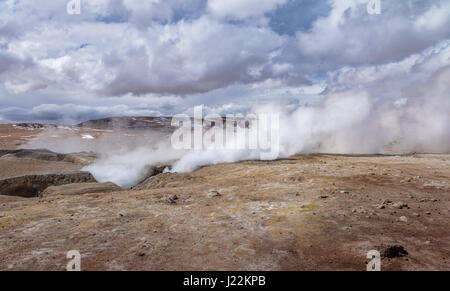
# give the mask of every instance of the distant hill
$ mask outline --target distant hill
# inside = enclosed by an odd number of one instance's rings
[[[171,117],[112,117],[108,118],[94,120],[90,120],[76,125],[77,127],[97,129],[105,130],[106,129],[160,129],[170,129],[171,121]]]

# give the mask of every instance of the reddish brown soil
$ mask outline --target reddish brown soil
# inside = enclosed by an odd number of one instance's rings
[[[188,175],[180,175],[180,184],[158,189],[87,195],[82,196],[27,199],[0,197],[0,268],[18,270],[63,270],[66,263],[65,252],[74,249],[83,254],[82,268],[86,270],[312,270],[365,270],[366,252],[378,245],[402,245],[410,254],[404,258],[382,259],[383,270],[448,270],[450,249],[449,212],[450,207],[449,176],[449,157],[436,155],[416,157],[345,157],[327,156],[297,157],[287,160],[268,163],[258,162],[247,162],[206,167]],[[388,204],[384,210],[377,207],[386,199],[408,203],[409,209],[397,209]],[[223,196],[216,198],[207,198],[209,190],[218,190]],[[176,204],[170,204],[166,198],[175,194],[180,198]],[[407,216],[408,222],[399,221],[400,216]],[[318,198],[325,194],[329,198]]]
[[[33,175],[48,174],[56,172],[67,171],[76,171],[80,170],[83,166],[72,163],[66,162],[57,162],[37,160],[25,159],[14,159],[0,158],[0,175],[0,179],[4,179],[12,177],[28,175]]]
[[[31,129],[18,128],[8,124],[0,124],[0,149],[15,149],[26,143],[30,140],[38,135],[42,130],[40,129],[35,129],[31,130]]]

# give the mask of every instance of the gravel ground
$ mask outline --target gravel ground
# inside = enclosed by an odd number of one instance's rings
[[[94,194],[70,197],[62,196],[29,199],[0,197],[0,270],[63,270],[67,262],[65,255],[69,250],[79,250],[82,255],[82,269],[87,270],[353,270],[365,270],[367,251],[384,246],[402,245],[409,255],[395,258],[382,258],[382,270],[449,270],[450,238],[449,218],[450,200],[449,182],[450,172],[450,156],[440,155],[365,157],[327,156],[301,156],[274,162],[246,162],[205,167],[191,174],[162,174],[155,189]]]

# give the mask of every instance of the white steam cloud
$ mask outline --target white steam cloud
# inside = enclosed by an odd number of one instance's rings
[[[280,157],[286,157],[296,154],[323,153],[346,154],[365,154],[427,152],[450,153],[450,104],[449,99],[450,81],[450,66],[440,71],[430,78],[427,83],[413,89],[417,92],[408,98],[396,99],[377,99],[366,90],[358,89],[330,92],[321,106],[313,107],[301,107],[293,112],[285,112],[283,107],[272,104],[255,108],[254,113],[278,113],[280,117],[279,137],[280,141]],[[259,159],[261,151],[257,150],[232,150],[227,148],[220,150],[198,150],[176,151],[166,142],[155,148],[141,147],[134,150],[121,152],[107,156],[85,169],[91,171],[99,181],[112,181],[122,186],[130,186],[144,178],[149,166],[176,160],[172,167],[172,172],[189,172],[206,165],[235,162],[245,160]]]
[[[115,183],[123,187],[131,187],[144,180],[151,173],[153,165],[161,165],[180,158],[180,153],[170,149],[170,146],[162,143],[151,149],[147,147],[142,147],[131,151],[125,150],[112,154],[108,154],[92,165],[85,167],[84,170],[91,172],[96,179],[101,182],[110,181]]]
[[[419,55],[414,55],[400,62],[375,67],[344,69],[329,74],[330,86],[321,105],[310,107],[299,107],[293,111],[287,111],[286,107],[279,104],[267,104],[263,106],[257,106],[251,111],[257,115],[261,113],[277,113],[280,118],[280,125],[277,133],[279,140],[279,158],[298,154],[323,153],[338,154],[364,154],[421,152],[432,153],[450,153],[450,41],[446,41]],[[45,148],[59,152],[93,151],[101,154],[100,158],[93,164],[85,168],[93,174],[98,181],[112,181],[123,187],[132,187],[147,177],[155,165],[171,165],[171,172],[188,172],[207,165],[257,159],[268,150],[235,150],[226,145],[224,149],[216,150],[175,150],[170,143],[170,134],[158,132],[136,131],[131,134],[114,130],[102,132],[98,137],[93,131],[94,140],[85,140],[78,138],[55,139],[52,143],[52,137],[59,132],[47,131],[40,139],[29,142],[28,147]]]

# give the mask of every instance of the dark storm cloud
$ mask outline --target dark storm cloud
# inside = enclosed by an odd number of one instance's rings
[[[12,70],[20,70],[25,69],[33,65],[33,61],[29,58],[24,60],[12,54],[0,51],[0,74],[2,74]]]

